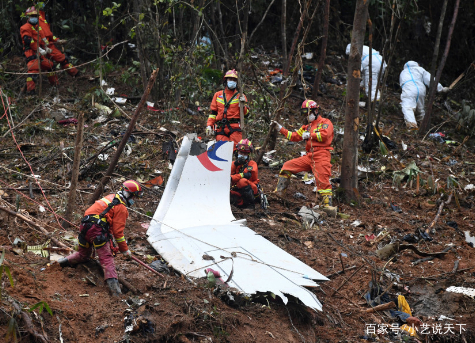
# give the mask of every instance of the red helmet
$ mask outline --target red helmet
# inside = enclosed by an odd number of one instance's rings
[[[319,106],[315,101],[311,100],[305,100],[302,104],[301,109],[301,113],[305,115],[309,114],[309,110],[314,110],[317,112],[318,112]]]
[[[140,184],[136,181],[132,180],[128,180],[123,183],[123,190],[127,191],[132,194],[138,197],[141,197],[143,194],[142,188]]]
[[[38,15],[38,13],[35,7],[36,6],[32,6],[30,7],[25,11],[25,15],[27,16],[34,15]]]
[[[239,142],[236,146],[236,151],[239,152],[251,153],[254,149],[251,141],[247,139],[243,139],[239,141]]]
[[[228,70],[225,74],[223,78],[224,80],[229,77],[230,78],[236,78],[237,80],[238,76],[237,72],[233,69],[234,70]]]

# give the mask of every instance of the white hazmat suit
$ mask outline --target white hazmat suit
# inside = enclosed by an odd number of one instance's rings
[[[374,102],[376,91],[379,74],[381,67],[381,63],[383,63],[383,67],[382,72],[384,72],[386,65],[378,51],[372,49],[372,87],[371,97]],[[367,45],[363,45],[362,57],[361,66],[362,76],[362,80],[365,90],[367,96],[369,97],[368,93],[369,85],[369,57],[370,49]],[[346,53],[348,55],[350,54],[351,44],[347,44]],[[380,100],[380,92],[378,92],[376,100]]]
[[[413,61],[408,61],[404,66],[404,70],[400,73],[399,82],[402,89],[401,102],[402,110],[407,127],[411,129],[417,129],[417,124],[414,111],[416,110],[420,115],[417,119],[423,120],[425,113],[424,104],[425,102],[426,86],[429,88],[431,76],[424,68],[420,67],[418,63]],[[446,92],[450,89],[442,86],[440,82],[437,86],[437,92]]]

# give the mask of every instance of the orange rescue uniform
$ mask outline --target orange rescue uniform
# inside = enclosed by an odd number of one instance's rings
[[[209,116],[207,122],[207,126],[215,127],[216,137],[216,141],[233,141],[236,145],[242,138],[242,133],[240,127],[240,116],[239,99],[240,95],[237,91],[226,88],[224,91],[222,90],[215,93],[210,106],[212,112]],[[248,107],[244,105],[244,116],[248,116]]]
[[[26,58],[28,73],[33,75],[27,77],[27,91],[35,91],[35,81],[39,72],[39,68],[37,54],[38,46],[44,49],[46,48],[44,41],[41,39],[44,37],[41,25],[33,25],[28,22],[20,27],[20,32],[24,50],[24,54]],[[43,56],[40,55],[40,60],[41,70],[48,71],[47,76],[50,84],[55,85],[59,82],[58,81],[56,74],[52,72],[53,62]],[[38,44],[38,35],[40,39],[40,44]]]
[[[60,39],[53,35],[49,23],[46,21],[44,11],[40,11],[39,22],[42,29],[42,38],[46,46],[53,51],[46,55],[50,59],[60,64],[63,69],[68,69],[67,72],[69,75],[74,76],[79,72],[72,64],[68,62],[65,56],[53,43]]]
[[[329,179],[331,172],[331,157],[330,150],[334,150],[331,145],[334,136],[333,125],[329,119],[324,118],[319,115],[311,124],[304,125],[297,131],[291,132],[284,128],[279,131],[290,141],[298,142],[302,140],[302,134],[306,131],[310,132],[310,137],[306,143],[306,147],[307,155],[285,162],[280,172],[280,176],[289,177],[294,174],[304,171],[308,172],[312,171],[315,177],[318,193],[322,195],[332,195],[332,188]]]
[[[125,203],[121,200],[120,204],[116,205],[110,210],[109,210],[105,216],[110,226],[110,231],[117,243],[119,248],[119,252],[124,252],[128,250],[128,247],[124,235],[125,224],[129,214]],[[90,207],[85,211],[85,216],[90,215],[94,215],[102,213],[113,199],[117,195],[111,194],[97,201]]]
[[[257,185],[259,183],[258,174],[258,167],[256,161],[250,160],[249,162],[243,165],[237,165],[233,161],[231,168],[231,193],[238,197],[237,205],[239,206],[243,205],[243,201],[241,193],[237,191],[247,186],[251,187],[255,196],[259,195]],[[250,178],[245,178],[245,173],[249,173],[251,174]]]

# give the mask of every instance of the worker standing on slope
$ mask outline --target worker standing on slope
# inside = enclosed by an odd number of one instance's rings
[[[277,128],[288,140],[297,142],[305,139],[307,155],[285,162],[280,172],[277,186],[275,192],[278,196],[283,197],[285,191],[289,185],[291,175],[304,171],[312,171],[314,175],[318,194],[320,194],[324,206],[331,206],[332,202],[332,187],[329,180],[331,173],[331,156],[330,151],[334,149],[331,146],[334,135],[332,121],[319,115],[319,106],[312,100],[306,100],[302,103],[301,112],[306,118],[309,124],[303,126],[297,131],[291,132],[284,128],[276,121],[272,122]]]
[[[127,207],[134,205],[134,198],[142,196],[142,188],[140,184],[132,179],[124,182],[122,188],[115,194],[111,194],[97,201],[85,211],[85,217],[81,220],[80,231],[78,238],[79,244],[78,251],[58,261],[61,267],[72,266],[89,260],[94,248],[104,272],[104,277],[113,295],[119,295],[121,292],[118,281],[118,276],[115,267],[113,252],[119,251],[128,258],[131,254],[124,236],[125,223],[128,217]],[[118,250],[114,245],[112,239],[112,235],[118,245]]]
[[[253,144],[247,139],[242,139],[236,146],[235,153],[237,157],[231,166],[231,204],[232,204],[238,207],[249,206],[254,207],[256,200],[259,200],[259,192],[257,186],[259,182],[258,175],[258,170],[257,163],[250,159],[250,155],[253,150]]]
[[[418,120],[422,120],[425,115],[425,110],[424,108],[425,104],[426,86],[429,87],[430,83],[431,75],[415,61],[408,61],[404,66],[403,70],[400,74],[399,81],[402,89],[401,98],[401,106],[407,128],[413,130],[417,130],[418,128],[414,111],[419,112]],[[444,87],[439,83],[437,86],[437,92],[448,92],[450,88]]]
[[[371,93],[371,97],[372,101],[379,101],[380,97],[380,93],[379,91],[375,100],[378,79],[380,71],[384,73],[386,66],[387,66],[379,52],[373,49],[372,50],[372,55],[371,72],[372,78]],[[367,45],[363,45],[362,57],[361,62],[362,80],[367,97],[369,98],[369,59],[370,49]],[[347,44],[346,53],[348,55],[350,54],[351,44]],[[383,69],[381,70],[381,65],[383,62]]]
[[[238,74],[234,69],[226,72],[223,79],[224,79],[225,89],[215,93],[210,107],[211,111],[207,121],[206,134],[209,136],[216,135],[216,141],[232,141],[237,144],[242,140],[242,134],[240,122],[240,112],[239,103],[240,101],[248,103],[245,95],[238,92],[237,88]],[[248,112],[248,108],[246,104],[244,107],[244,116],[247,116]]]

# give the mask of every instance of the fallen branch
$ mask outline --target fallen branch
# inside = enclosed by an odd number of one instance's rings
[[[346,271],[352,270],[358,267],[355,264],[354,266],[348,267],[343,270],[327,275],[325,276],[330,279],[331,277],[339,275],[345,272]]]
[[[440,254],[444,254],[451,250],[453,247],[451,246],[449,247],[448,247],[439,253],[436,253],[431,256],[421,259],[417,260],[412,263],[414,265],[416,265],[423,262],[430,261],[436,258],[436,257],[440,257]],[[421,254],[416,248],[416,250],[412,249],[414,251],[420,255],[422,255]],[[423,254],[424,254],[426,253],[422,253]]]
[[[164,275],[162,274],[150,267],[146,264],[137,258],[133,256],[130,256],[131,259],[137,262],[141,265],[147,269],[160,276],[160,277],[164,277]]]
[[[14,300],[13,299],[12,304],[12,305],[15,309],[21,316],[24,323],[26,329],[28,333],[34,337],[37,340],[44,343],[48,343],[48,340],[42,334],[38,333],[33,324],[32,320],[28,314],[24,311],[22,311],[22,309],[18,303]]]
[[[376,306],[366,310],[364,312],[368,313],[372,313],[378,311],[382,311],[394,308],[396,308],[396,304],[392,301],[391,302],[379,305]]]
[[[347,283],[364,265],[364,264],[362,265],[349,277],[338,287],[330,297],[332,297]]]
[[[442,201],[440,205],[437,213],[434,219],[429,226],[424,232],[428,234],[433,227],[434,227],[438,220],[443,209],[445,205],[447,205],[451,202],[453,194],[453,191],[449,196],[447,200],[448,201]]]
[[[67,245],[54,238],[51,237],[52,233],[49,232],[45,229],[31,220],[18,213],[15,212],[1,206],[0,205],[0,210],[1,210],[20,219],[36,228],[37,229],[42,233],[49,237],[54,244],[63,248],[69,248]]]
[[[142,109],[154,84],[158,74],[158,69],[154,69],[150,78],[146,89],[142,96],[141,100],[137,107],[133,116],[125,133],[124,134],[115,154],[112,159],[108,168],[104,176],[98,184],[94,193],[89,200],[90,204],[93,204],[101,195],[104,189],[104,187],[110,180],[113,172],[117,164],[121,154],[124,149],[127,142],[134,128],[139,116]]]

